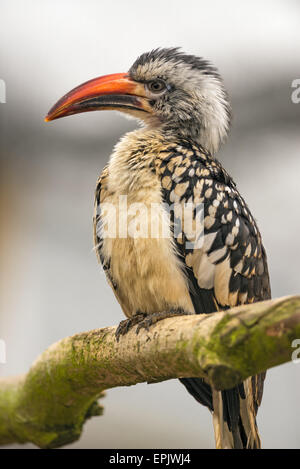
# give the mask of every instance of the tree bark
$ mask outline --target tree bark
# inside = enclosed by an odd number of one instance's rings
[[[103,408],[97,402],[104,390],[118,386],[128,386],[143,382],[157,382],[180,377],[205,377],[213,387],[219,390],[233,387],[248,377],[291,360],[293,349],[291,344],[294,339],[300,338],[300,297],[288,297],[237,307],[228,311],[205,315],[182,316],[165,319],[150,327],[149,331],[142,330],[136,335],[136,326],[117,342],[115,338],[115,326],[77,334],[55,343],[39,357],[25,375],[0,379],[0,444],[31,442],[42,448],[54,448],[70,443],[80,437],[84,423],[89,417],[102,414]]]

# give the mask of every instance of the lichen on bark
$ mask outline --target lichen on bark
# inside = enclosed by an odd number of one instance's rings
[[[291,346],[292,341],[300,337],[300,297],[294,296],[236,307],[231,310],[207,315],[191,315],[165,319],[152,326],[149,331],[141,330],[137,336],[135,327],[117,342],[115,338],[116,327],[112,327],[81,333],[65,338],[48,348],[34,363],[26,375],[0,379],[0,444],[31,442],[42,448],[55,448],[72,442],[80,437],[84,423],[89,418],[102,414],[104,408],[96,402],[104,395],[104,390],[118,386],[129,386],[141,382],[156,382],[179,377],[206,377],[215,389],[231,388],[248,377],[290,360],[293,350]]]

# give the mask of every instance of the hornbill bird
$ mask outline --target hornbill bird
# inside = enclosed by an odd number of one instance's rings
[[[53,106],[44,120],[48,121],[78,113],[97,110],[117,110],[135,117],[142,123],[142,127],[126,134],[116,146],[98,181],[95,194],[94,237],[96,252],[116,297],[128,319],[121,322],[117,332],[117,338],[132,326],[148,327],[162,318],[178,314],[206,314],[240,305],[270,298],[270,287],[266,255],[257,225],[233,180],[214,155],[226,137],[230,126],[231,110],[228,96],[218,71],[207,60],[191,55],[186,55],[177,48],[160,48],[141,55],[126,73],[108,75],[91,80],[70,91]],[[190,394],[213,413],[216,448],[261,448],[255,415],[261,402],[265,373],[247,379],[232,389],[220,391],[213,389],[205,379],[192,377],[180,379]],[[117,207],[122,196],[127,196],[127,204],[143,204],[145,208],[156,207],[154,217],[168,236],[132,236],[119,232],[104,236],[107,213],[102,210],[103,205],[112,204]],[[177,209],[167,213],[166,206],[191,206],[190,223],[181,220]],[[201,244],[192,228],[202,212]]]

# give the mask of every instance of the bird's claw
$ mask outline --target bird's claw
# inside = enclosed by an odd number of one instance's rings
[[[154,323],[152,317],[153,316],[149,316],[147,317],[138,323],[136,330],[136,334],[138,334],[139,333],[141,329],[145,329],[148,333],[150,326]]]
[[[164,311],[150,314],[140,321],[139,322],[136,330],[136,334],[138,334],[141,329],[146,329],[146,331],[149,331],[150,326],[154,325],[155,324],[163,319],[180,315],[185,315],[187,314],[183,309],[179,308],[176,309],[171,311]]]
[[[146,315],[144,313],[140,313],[138,314],[137,314],[131,318],[121,321],[119,325],[116,330],[115,335],[117,342],[118,340],[119,342],[120,336],[127,334],[128,331],[135,325],[143,321]]]
[[[180,315],[184,315],[188,314],[183,309],[179,308],[171,311],[166,311],[149,314],[145,313],[138,313],[129,319],[121,321],[117,329],[115,335],[118,342],[120,337],[120,336],[126,334],[133,326],[137,325],[136,334],[138,334],[141,329],[146,329],[144,330],[149,331],[150,326],[154,325],[154,324],[163,319]]]

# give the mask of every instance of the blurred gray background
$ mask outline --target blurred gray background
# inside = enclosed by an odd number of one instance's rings
[[[103,74],[126,71],[140,53],[161,46],[181,46],[184,51],[209,58],[219,68],[232,99],[234,115],[233,127],[228,141],[218,156],[237,183],[259,224],[268,253],[273,297],[300,293],[299,263],[300,141],[300,106],[291,102],[291,82],[300,76],[300,2],[291,0],[240,1],[236,0],[137,1],[113,0],[108,2],[92,0],[0,0],[0,78],[5,80],[7,89],[6,104],[0,104],[0,124],[1,180],[0,191],[1,235],[0,252],[1,259],[0,336],[7,344],[7,364],[0,364],[1,376],[25,372],[37,355],[52,343],[68,335],[81,331],[116,324],[123,318],[120,308],[105,280],[92,249],[92,227],[93,193],[97,178],[119,137],[137,125],[114,112],[84,114],[45,124],[42,119],[49,109],[63,94],[82,82]],[[68,447],[87,448],[213,448],[214,444],[211,416],[205,408],[198,405],[178,382],[174,381],[109,390],[104,401],[105,415],[87,422],[81,440]],[[290,363],[270,370],[266,381],[264,397],[258,418],[264,448],[300,448],[300,365]]]

